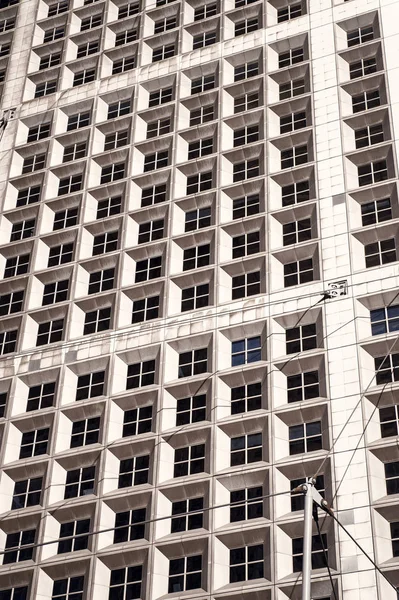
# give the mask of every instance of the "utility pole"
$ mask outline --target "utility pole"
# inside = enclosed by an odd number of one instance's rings
[[[313,509],[313,503],[328,513],[332,510],[328,506],[326,502],[315,488],[315,479],[311,478],[307,478],[306,483],[298,487],[298,491],[302,491],[305,497],[304,514],[303,556],[302,577],[302,600],[312,600],[311,595],[311,582],[312,560],[312,531]]]

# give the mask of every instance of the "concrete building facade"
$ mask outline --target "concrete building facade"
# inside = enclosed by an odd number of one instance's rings
[[[395,0],[2,0],[0,11],[0,350],[0,600],[298,600],[301,596],[303,496],[290,492],[311,475],[338,518],[380,568],[384,578],[332,519],[320,515],[321,538],[314,529],[312,585],[313,600],[396,600],[399,583],[399,341],[399,208],[397,187],[399,120],[399,3]]]

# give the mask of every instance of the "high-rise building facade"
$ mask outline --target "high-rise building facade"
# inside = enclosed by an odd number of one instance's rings
[[[396,600],[399,581],[399,206],[397,185],[399,124],[399,0],[1,0],[0,17],[0,600],[300,600],[303,553],[303,494],[290,492],[310,477],[368,556],[352,543],[338,523],[320,513],[320,536],[314,523],[312,553],[312,600]]]

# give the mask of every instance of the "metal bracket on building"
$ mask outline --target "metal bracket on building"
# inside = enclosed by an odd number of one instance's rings
[[[334,282],[328,284],[328,289],[324,292],[326,297],[332,299],[340,296],[344,296],[348,295],[348,284],[347,280],[338,281]]]

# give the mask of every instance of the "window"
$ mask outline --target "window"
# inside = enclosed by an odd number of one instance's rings
[[[176,426],[179,426],[204,421],[206,418],[206,393],[194,396],[188,397],[177,400],[176,409]]]
[[[193,210],[185,212],[185,232],[193,231],[210,226],[211,224],[211,208],[212,207],[208,206],[203,208]]]
[[[197,79],[191,80],[191,95],[201,93],[208,90],[214,89],[216,85],[216,77],[215,73],[209,75],[205,75]]]
[[[77,206],[72,208],[68,208],[59,212],[55,213],[53,228],[53,231],[63,229],[68,227],[75,226],[78,222],[78,210]]]
[[[248,62],[234,67],[234,80],[235,82],[259,75],[260,70],[259,69],[259,64],[256,60],[256,62]]]
[[[87,42],[83,44],[78,46],[77,53],[77,58],[79,58],[91,55],[97,53],[99,50],[99,42],[100,41],[96,40],[95,41]]]
[[[177,16],[173,16],[169,17],[165,17],[155,22],[154,27],[154,32],[155,34],[164,32],[173,29],[177,26]]]
[[[391,495],[399,493],[399,462],[398,461],[394,462],[386,463],[384,464],[386,483],[387,495]]]
[[[203,526],[203,514],[202,510],[204,507],[204,498],[200,497],[197,498],[185,499],[181,501],[177,501],[172,503],[171,533],[175,533],[187,531],[204,527]]]
[[[242,129],[234,130],[234,147],[236,147],[244,144],[248,144],[259,140],[259,125],[253,126],[246,126]]]
[[[324,568],[328,562],[328,551],[327,538],[326,534],[321,534],[322,542],[317,534],[312,536],[311,557],[311,561],[312,569],[317,569]],[[293,565],[293,572],[298,572],[302,571],[303,559],[303,538],[294,538],[292,541]]]
[[[350,75],[350,79],[367,76],[368,75],[377,72],[377,63],[375,57],[371,57],[367,59],[363,58],[359,61],[350,64],[349,67]]]
[[[125,163],[112,163],[114,164],[107,165],[102,167],[100,183],[102,184],[123,179],[125,176]]]
[[[394,405],[379,409],[380,423],[381,433],[381,437],[384,438],[398,435],[399,413],[399,409],[398,405]]]
[[[160,295],[143,298],[133,301],[132,319],[132,324],[139,323],[155,319],[160,316]]]
[[[115,47],[116,47],[127,44],[134,41],[138,39],[138,30],[136,29],[129,29],[127,30],[126,30],[116,34],[115,43]]]
[[[4,278],[8,278],[16,276],[27,273],[29,268],[29,264],[30,254],[22,255],[12,257],[7,259],[4,274]]]
[[[386,264],[393,262],[397,260],[395,239],[394,238],[386,240],[378,241],[374,243],[368,244],[365,247],[365,252],[366,268],[369,268]]]
[[[280,117],[280,133],[282,134],[303,128],[307,126],[306,112],[302,111],[295,113],[291,113],[288,115]]]
[[[203,245],[185,249],[183,253],[183,271],[200,268],[204,266],[208,266],[210,263],[210,244],[205,244]]]
[[[39,477],[14,482],[15,483],[12,501],[11,510],[16,510],[38,505],[40,504],[43,478]]]
[[[212,172],[201,172],[194,175],[187,177],[187,187],[186,191],[187,195],[194,194],[192,193],[197,193],[211,189],[213,185],[212,176]]]
[[[283,224],[283,246],[300,243],[312,239],[311,218],[296,221],[289,223]]]
[[[293,19],[298,17],[302,15],[302,6],[301,2],[296,4],[290,4],[287,6],[279,8],[277,12],[277,22],[279,23]]]
[[[213,104],[209,105],[201,106],[200,108],[191,110],[190,113],[190,127],[208,122],[209,122],[215,119],[215,109]]]
[[[114,285],[115,275],[115,268],[105,269],[101,271],[90,273],[90,276],[88,290],[88,294],[94,294],[99,293],[113,289]]]
[[[159,119],[155,121],[148,123],[147,128],[147,139],[157,137],[169,133],[171,130],[171,121],[169,117],[165,119]]]
[[[0,355],[8,354],[16,351],[18,334],[18,330],[10,330],[6,331],[0,332]]]
[[[286,353],[291,354],[306,351],[312,349],[317,348],[317,338],[316,323],[313,323],[305,325],[300,325],[286,330]]]
[[[54,3],[50,4],[48,8],[48,17],[53,16],[60,14],[69,10],[68,0],[61,0],[61,1]]]
[[[290,49],[287,51],[283,52],[278,55],[279,68],[284,68],[296,64],[300,63],[304,61],[304,48],[296,48],[294,49]]]
[[[389,305],[385,307],[379,309],[371,310],[370,315],[372,335],[377,335],[389,333],[399,330],[399,304],[394,305]]]
[[[230,549],[230,583],[233,583],[261,578],[264,576],[264,567],[263,544],[247,546],[239,548]]]
[[[41,169],[45,166],[46,157],[45,153],[40,155],[36,155],[29,157],[25,158],[23,163],[22,174],[31,173]]]
[[[70,146],[64,148],[63,163],[77,160],[86,156],[86,152],[87,148],[86,146],[86,142],[81,143],[76,143]]]
[[[67,300],[68,298],[69,280],[62,280],[47,284],[44,287],[42,306],[44,306]]]
[[[60,319],[56,320],[38,324],[39,325],[37,337],[36,344],[37,347],[61,341],[63,337],[64,319]]]
[[[137,261],[136,266],[135,283],[141,282],[157,278],[161,276],[162,270],[162,256],[158,256],[147,259],[141,261]]]
[[[193,50],[206,47],[215,44],[217,40],[217,31],[207,31],[209,32],[204,32],[193,37]]]
[[[201,139],[188,143],[188,160],[196,159],[197,158],[208,155],[213,153],[213,138],[201,138]]]
[[[8,533],[6,537],[5,552],[3,558],[3,565],[20,562],[33,559],[35,538],[36,534],[36,529],[21,531],[12,533]],[[14,597],[15,599],[15,592]]]
[[[157,220],[141,223],[139,226],[138,243],[140,244],[154,241],[160,239],[164,238],[164,219]]]
[[[260,231],[255,231],[240,235],[232,238],[232,255],[233,259],[242,257],[254,254],[260,252]]]
[[[352,107],[354,113],[372,109],[381,105],[381,100],[380,93],[379,89],[375,90],[365,91],[358,95],[352,97]]]
[[[6,69],[2,69],[0,72],[0,83],[3,83],[5,81],[6,75]]]
[[[313,259],[311,258],[306,259],[290,263],[284,265],[284,287],[289,287],[300,284],[309,282],[314,280],[314,275]]]
[[[11,30],[15,27],[15,19],[14,17],[10,17],[0,21],[0,33],[2,33]]]
[[[377,144],[384,141],[384,136],[383,127],[382,123],[375,125],[370,125],[364,128],[355,131],[355,141],[357,149],[367,147],[371,145]]]
[[[166,189],[166,184],[154,186],[142,190],[141,207],[149,206],[163,202],[167,200]]]
[[[176,50],[175,44],[167,44],[169,45],[165,45],[158,48],[153,49],[152,60],[153,63],[156,62],[175,56]]]
[[[135,68],[136,64],[135,56],[125,56],[118,60],[113,62],[112,70],[112,74],[117,74],[125,72],[131,70]]]
[[[4,418],[6,416],[7,402],[7,392],[1,392],[0,395],[0,418]]]
[[[129,114],[131,111],[131,99],[126,99],[124,100],[119,100],[118,102],[110,104],[108,107],[108,111],[107,118],[108,120],[117,118],[121,116]]]
[[[154,107],[166,103],[170,102],[173,98],[173,88],[162,88],[149,93],[149,107]]]
[[[61,60],[61,53],[53,53],[55,54],[50,54],[46,56],[43,56],[40,60],[39,66],[39,70],[41,70],[55,66],[60,64]]]
[[[28,412],[36,410],[40,410],[54,406],[56,387],[56,381],[52,382],[44,383],[29,387],[29,390],[26,411]]]
[[[304,510],[304,495],[300,492],[296,493],[291,493],[291,511],[294,512]],[[315,487],[324,499],[325,495],[325,489],[324,476],[319,474],[316,478],[316,482]],[[306,483],[306,478],[301,478],[299,479],[295,479],[290,482],[291,486],[291,490],[293,490],[301,485]]]
[[[297,146],[281,151],[281,169],[285,169],[294,167],[308,162],[309,158],[308,153],[308,148],[306,144],[301,146]]]
[[[65,579],[55,580],[53,586],[52,596],[51,600],[83,600],[84,588],[84,576],[78,576],[74,577],[70,577]]]
[[[82,190],[83,177],[83,173],[75,175],[71,175],[68,177],[60,179],[59,184],[58,192],[58,196],[72,193],[78,191]]]
[[[260,271],[254,271],[256,272],[245,273],[242,275],[234,276],[232,279],[232,298],[233,300],[259,294],[261,290],[260,287]]]
[[[149,482],[149,477],[150,455],[145,455],[141,456],[137,456],[127,459],[120,460],[120,466],[118,482],[118,488],[123,488],[145,484]]]
[[[48,264],[48,267],[58,266],[64,264],[71,262],[73,259],[73,254],[74,246],[73,242],[68,244],[64,244],[50,248]]]
[[[92,255],[94,256],[110,252],[117,250],[118,246],[118,231],[109,231],[103,234],[95,236],[93,242],[93,251]]]
[[[86,335],[96,333],[110,329],[111,325],[111,307],[110,306],[103,308],[88,312],[85,315],[85,320],[83,334]]]
[[[0,591],[0,600],[28,600],[28,587],[26,586],[24,587],[17,587],[1,590]]]
[[[105,371],[99,371],[81,375],[78,378],[77,384],[76,401],[80,400],[92,398],[104,395],[104,391]]]
[[[259,106],[260,106],[260,100],[258,91],[253,93],[246,93],[242,96],[234,98],[234,114],[244,111],[248,111]]]
[[[152,171],[153,170],[162,168],[168,166],[168,162],[169,154],[168,150],[164,151],[156,151],[154,154],[146,155],[144,161],[144,172]]]
[[[261,336],[257,336],[255,337],[247,338],[235,341],[232,342],[232,367],[255,362],[262,360],[262,356]]]
[[[316,422],[306,423],[289,427],[289,451],[290,455],[294,455],[309,452],[317,451],[322,449],[322,436],[321,421],[314,421]]]
[[[209,306],[209,283],[195,286],[188,288],[182,290],[182,294],[181,311],[183,312],[201,308]]]
[[[6,56],[10,54],[11,44],[10,44],[2,43],[4,44],[0,44],[0,57],[2,57]]]
[[[145,523],[142,522],[146,520],[146,507],[138,509],[117,513],[115,519],[115,527],[113,543],[121,543],[145,538]]]
[[[126,389],[128,390],[146,386],[154,384],[155,378],[156,360],[149,360],[145,361],[128,365],[127,378],[127,384]]]
[[[22,433],[22,437],[19,458],[19,459],[30,458],[34,456],[38,456],[42,455],[47,454],[49,437],[50,432],[49,428],[43,428]]]
[[[92,15],[86,18],[82,19],[80,31],[85,31],[98,26],[102,24],[102,15],[100,14],[95,14],[97,15]]]
[[[206,372],[208,368],[207,361],[207,348],[203,348],[201,349],[193,350],[179,354],[179,359],[178,378],[188,377]]]
[[[198,21],[214,16],[218,14],[218,10],[216,2],[211,4],[209,3],[210,4],[205,4],[201,6],[197,6],[195,9],[194,14],[194,22]]]
[[[34,97],[36,98],[45,96],[56,92],[57,87],[57,83],[56,79],[51,81],[47,81],[37,84],[35,89],[35,93]]]
[[[128,410],[124,412],[123,437],[129,437],[151,432],[152,426],[152,405],[144,406]]]
[[[356,46],[356,45],[365,43],[374,39],[374,35],[373,26],[369,24],[369,26],[360,27],[354,30],[347,32],[347,39],[348,47]]]
[[[308,179],[304,181],[298,182],[293,184],[282,187],[282,205],[283,207],[306,201],[310,199],[310,183]]]
[[[281,83],[279,86],[279,101],[287,99],[301,95],[305,93],[305,80],[301,78],[299,79],[291,80],[285,83]]]
[[[23,221],[13,224],[10,238],[10,242],[18,241],[24,239],[34,236],[35,224],[35,218],[30,220]]]
[[[91,116],[89,111],[84,113],[79,113],[72,115],[71,114],[68,118],[67,131],[71,131],[77,129],[90,125]]]
[[[7,316],[18,312],[22,310],[24,297],[24,290],[19,290],[0,296],[0,316]]]
[[[35,203],[40,201],[41,190],[40,186],[31,186],[25,189],[19,190],[17,200],[16,206],[19,207]]]
[[[120,213],[122,205],[122,196],[116,197],[110,197],[103,200],[98,201],[97,212],[96,218],[101,219],[109,217]]]
[[[248,33],[255,31],[259,29],[259,21],[257,17],[255,18],[249,18],[243,21],[236,23],[235,24],[235,37]]]
[[[168,593],[173,593],[182,592],[203,587],[202,586],[202,555],[194,555],[170,560],[169,567],[169,578]]]
[[[233,220],[244,218],[256,214],[260,213],[260,201],[258,193],[253,195],[249,195],[239,198],[233,199]]]
[[[235,522],[262,517],[263,515],[263,490],[261,486],[258,487],[248,488],[232,491],[230,493],[230,522]]]
[[[358,174],[359,186],[364,186],[369,185],[383,181],[389,178],[388,171],[387,162],[385,159],[380,161],[375,161],[364,165],[358,166]]]
[[[73,470],[67,472],[64,499],[68,499],[93,494],[95,490],[95,466],[90,466],[88,467],[80,468]]]
[[[399,380],[399,354],[390,354],[386,356],[374,358],[375,367],[376,375],[376,381],[377,385],[389,383]]]
[[[247,160],[241,163],[237,163],[233,165],[233,181],[236,182],[251,178],[256,177],[260,175],[260,162],[258,158],[257,159]]]
[[[113,569],[111,572],[109,594],[109,600],[119,600],[124,598],[133,600],[141,598],[142,574],[142,565],[136,565],[134,566],[126,567],[119,569]]]
[[[74,448],[94,444],[99,441],[100,427],[100,417],[93,417],[95,418],[90,418],[80,421],[73,422],[72,429],[70,448]]]
[[[205,444],[199,444],[175,449],[174,474],[175,479],[176,478],[201,473],[205,471]]]
[[[131,2],[127,4],[119,7],[118,15],[118,19],[121,19],[130,16],[138,14],[140,11],[140,3],[138,2]]]
[[[397,522],[394,522],[390,523],[391,536],[392,544],[392,552],[394,557],[395,557],[399,556],[399,523]]]
[[[379,200],[374,200],[365,204],[361,204],[362,221],[362,225],[366,226],[386,221],[392,219],[392,215],[391,202],[390,198],[387,198]]]
[[[234,415],[261,409],[262,405],[262,385],[260,381],[255,383],[249,384],[231,389],[231,414]]]
[[[230,465],[235,466],[257,462],[262,460],[262,433],[257,433],[231,438],[231,448]]]
[[[29,128],[27,139],[27,143],[34,142],[49,137],[51,128],[51,122],[46,122],[48,123],[43,123],[38,125],[34,127]]]
[[[310,371],[288,376],[287,377],[287,397],[288,403],[291,403],[316,398],[320,396],[319,381],[319,375],[318,371]]]
[[[95,81],[96,77],[96,70],[94,69],[84,69],[83,71],[77,72],[74,74],[73,87],[74,87]]]
[[[89,533],[90,529],[90,519],[83,519],[81,520],[73,521],[61,524],[59,537],[61,538],[58,543],[58,554],[60,554],[82,550],[88,548],[89,540],[88,536],[81,534]],[[71,536],[78,536],[72,538]],[[69,538],[64,540],[62,538]]]

